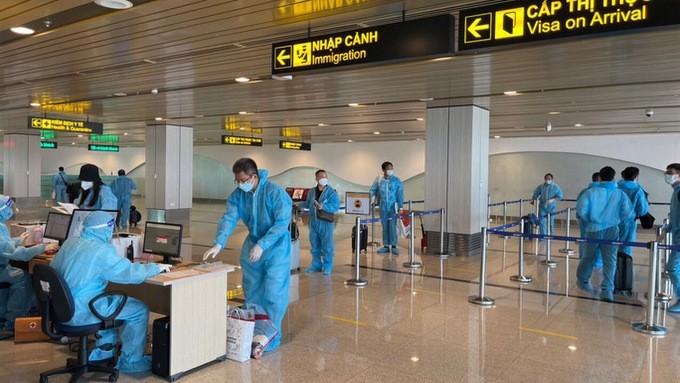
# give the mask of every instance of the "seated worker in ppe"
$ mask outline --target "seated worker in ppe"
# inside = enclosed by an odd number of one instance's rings
[[[377,177],[370,190],[370,197],[376,197],[379,208],[379,217],[384,218],[394,217],[397,213],[401,214],[403,211],[404,194],[402,181],[394,175],[393,163],[389,162],[385,162],[380,166],[384,174]],[[398,243],[397,226],[396,218],[388,221],[382,221],[382,238],[384,246],[376,252],[380,254],[385,254],[390,252],[390,245],[392,254],[399,255],[400,251],[397,247]]]
[[[649,204],[643,188],[638,184],[637,179],[639,175],[639,169],[636,167],[627,167],[621,174],[622,178],[618,183],[618,187],[629,197],[634,209],[634,216],[621,222],[620,229],[619,240],[623,242],[636,242],[637,221],[636,218],[645,215],[649,212]],[[618,251],[626,254],[632,256],[632,246],[620,246]]]
[[[216,256],[225,245],[227,240],[232,233],[239,219],[243,221],[249,232],[243,243],[240,259],[243,275],[243,288],[246,299],[245,304],[253,303],[262,307],[278,330],[278,336],[269,343],[265,351],[272,351],[279,346],[281,339],[281,325],[289,300],[290,270],[290,252],[291,240],[288,228],[291,221],[292,201],[283,188],[267,180],[268,170],[258,170],[256,163],[251,158],[241,158],[235,162],[232,168],[238,188],[232,192],[227,201],[227,208],[219,223],[212,248],[204,253],[203,260]]]
[[[564,198],[561,188],[557,184],[553,182],[553,174],[547,173],[544,177],[544,183],[538,186],[533,192],[531,204],[535,204],[535,200],[539,200],[539,222],[540,234],[545,235],[552,235],[554,232],[554,214],[556,211],[556,202]],[[547,233],[546,222],[546,217],[549,213],[551,214],[550,225],[551,228],[550,233]]]
[[[602,182],[599,185],[589,189],[577,200],[576,209],[578,215],[586,224],[586,238],[610,241],[619,241],[619,226],[622,221],[634,216],[633,207],[627,195],[619,189],[614,181],[615,172],[613,168],[606,166],[599,171]],[[586,243],[585,254],[581,257],[577,270],[577,288],[590,293],[594,292],[590,284],[590,279],[596,260],[598,248],[601,252],[603,266],[600,299],[607,301],[613,301],[614,278],[616,270],[618,246],[613,244]]]
[[[78,178],[81,182],[80,196],[74,202],[80,209],[95,210],[117,210],[118,206],[118,202],[110,187],[102,182],[99,173],[99,169],[96,165],[90,164],[86,164],[81,166]]]
[[[166,265],[133,263],[119,255],[115,247],[109,243],[115,224],[115,219],[107,212],[96,211],[88,215],[83,222],[83,230],[80,237],[67,239],[50,264],[63,277],[73,294],[75,313],[68,325],[79,326],[100,321],[91,313],[88,303],[92,298],[105,291],[108,282],[127,284],[138,284],[151,277],[168,270]],[[147,306],[135,298],[129,297],[123,309],[117,318],[125,321],[120,331],[121,351],[116,368],[123,372],[138,372],[151,370],[151,358],[143,356],[149,313]],[[91,361],[106,361],[114,357],[114,349],[110,346],[116,344],[120,329],[114,328],[98,332],[99,338],[96,343],[97,348],[92,351],[89,357]],[[96,309],[104,315],[109,315],[117,305],[119,298],[109,298],[113,301],[99,300]]]
[[[309,232],[311,248],[312,263],[304,272],[311,273],[323,271],[323,275],[330,275],[332,271],[334,251],[334,222],[330,222],[319,219],[317,215],[317,211],[324,211],[328,213],[334,213],[338,211],[340,206],[338,194],[328,183],[327,173],[323,170],[316,170],[315,177],[318,185],[308,193],[307,200],[299,204],[299,208],[305,208],[310,210]]]
[[[26,233],[20,237],[12,238],[6,223],[14,214],[14,203],[8,196],[0,195],[0,282],[8,282],[10,286],[9,293],[0,295],[0,330],[5,334],[13,333],[15,320],[18,317],[26,316],[35,301],[35,297],[30,276],[23,270],[9,265],[10,260],[22,261],[26,262],[38,255],[46,252],[53,253],[59,249],[58,244],[41,244],[30,247],[21,246],[22,241],[29,234]]]

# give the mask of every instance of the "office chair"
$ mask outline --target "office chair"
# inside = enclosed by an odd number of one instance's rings
[[[90,372],[98,372],[109,373],[109,382],[116,382],[119,374],[117,369],[105,365],[89,363],[87,345],[88,336],[94,334],[100,330],[121,326],[125,321],[115,319],[123,308],[127,300],[127,296],[121,293],[113,292],[105,292],[93,298],[89,303],[90,311],[101,321],[96,323],[82,326],[73,326],[64,324],[73,318],[75,307],[70,289],[65,283],[62,277],[49,265],[39,264],[33,268],[33,285],[42,319],[42,329],[44,333],[53,339],[65,336],[79,338],[78,359],[69,358],[65,367],[45,371],[40,374],[40,383],[47,383],[49,376],[68,373],[72,374],[70,382],[75,383],[84,374]],[[96,311],[94,304],[100,299],[111,296],[118,296],[123,297],[114,313],[105,317]]]

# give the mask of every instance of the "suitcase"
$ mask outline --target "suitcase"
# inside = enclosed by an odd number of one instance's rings
[[[627,294],[632,292],[633,284],[633,262],[632,257],[627,254],[622,252],[618,252],[617,255],[616,271],[614,279],[614,291],[618,293],[625,293]]]
[[[365,252],[367,251],[368,237],[368,229],[367,225],[363,224],[361,225],[360,238],[360,251],[364,251]],[[352,231],[352,252],[354,253],[356,250],[355,238],[356,234],[356,225],[354,225]]]
[[[530,215],[526,215],[521,217],[524,221],[523,232],[525,234],[533,234],[534,222],[533,217],[529,216]],[[531,240],[534,238],[526,238],[525,236],[524,240]],[[532,214],[534,217],[536,216]]]

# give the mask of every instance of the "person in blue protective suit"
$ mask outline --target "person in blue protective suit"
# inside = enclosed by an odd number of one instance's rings
[[[53,184],[55,195],[55,199],[57,202],[61,202],[65,203],[69,202],[67,194],[68,181],[68,177],[64,171],[64,167],[58,167],[58,173],[54,175],[53,180]]]
[[[114,218],[107,212],[96,211],[89,214],[83,222],[83,230],[80,237],[67,239],[50,264],[62,277],[72,292],[75,308],[74,317],[66,324],[78,326],[99,322],[88,306],[91,299],[105,291],[108,281],[123,284],[137,284],[168,269],[167,265],[132,263],[126,258],[120,256],[114,246],[108,243],[112,237],[115,224]],[[151,366],[150,356],[143,356],[149,313],[147,306],[135,298],[129,297],[123,309],[116,318],[124,321],[119,333],[117,328],[99,331],[95,349],[91,353],[89,359],[94,362],[111,360],[115,355],[115,349],[111,346],[116,344],[120,334],[121,353],[116,366],[121,372],[138,372],[150,370]],[[119,298],[97,301],[96,309],[104,315],[110,315],[117,305]]]
[[[638,184],[637,179],[639,175],[639,169],[636,167],[628,167],[621,172],[622,179],[618,182],[618,186],[629,198],[633,206],[635,215],[631,218],[625,220],[621,222],[620,227],[619,240],[625,242],[636,242],[636,237],[637,223],[636,218],[644,215],[649,212],[649,204],[643,188]],[[619,246],[618,251],[626,254],[632,256],[632,246]]]
[[[241,158],[235,162],[232,168],[238,188],[232,192],[227,201],[227,208],[219,223],[212,248],[204,253],[203,259],[214,258],[225,245],[240,218],[250,231],[243,243],[240,259],[243,275],[243,287],[246,300],[245,304],[253,303],[262,307],[273,322],[279,333],[264,351],[272,351],[279,346],[281,339],[281,324],[287,308],[289,299],[290,271],[290,252],[291,240],[288,228],[291,221],[292,201],[283,188],[267,180],[268,170],[258,170],[256,163],[251,158]]]
[[[540,234],[545,235],[552,235],[554,232],[554,214],[556,211],[556,205],[559,200],[563,199],[563,194],[561,188],[557,184],[553,182],[553,176],[550,172],[544,175],[544,183],[536,187],[533,193],[531,204],[534,204],[536,200],[538,200],[539,206],[539,222]],[[549,212],[551,215],[550,225],[551,229],[550,233],[546,233],[546,216]]]
[[[125,170],[121,169],[118,172],[118,178],[112,182],[111,189],[117,200],[118,205],[117,206],[118,214],[116,220],[116,226],[124,230],[128,228],[128,225],[130,213],[130,208],[132,205],[132,190],[137,189],[137,185],[133,180],[126,176]]]
[[[74,202],[80,209],[95,210],[116,210],[118,207],[117,199],[109,186],[104,184],[101,179],[99,173],[99,169],[96,165],[90,164],[86,164],[81,166],[78,179],[81,181],[81,187],[80,196]]]
[[[378,250],[376,253],[385,254],[390,252],[390,245],[392,254],[399,255],[397,230],[396,213],[401,214],[403,211],[404,194],[402,181],[394,175],[394,168],[392,162],[384,162],[381,166],[383,175],[376,178],[370,190],[370,196],[376,198],[376,203],[379,207],[379,215],[382,219],[393,217],[393,219],[388,221],[382,221],[382,236],[384,247]]]
[[[588,186],[588,187],[580,191],[578,195],[576,200],[578,201],[585,192],[591,188],[599,185],[600,181],[601,181],[599,172],[594,172],[591,177],[592,182]],[[580,235],[581,238],[585,238],[587,231],[586,232],[587,223],[577,215],[578,221],[579,221]],[[602,268],[602,259],[600,250],[598,248],[596,258],[595,268],[600,269]],[[579,242],[579,260],[585,253],[585,242]]]
[[[670,203],[669,225],[664,229],[672,234],[672,246],[680,246],[680,163],[672,163],[667,166],[665,174],[665,182],[671,186],[673,190]],[[670,255],[666,264],[666,271],[667,271],[674,290],[674,295],[677,299],[675,303],[668,307],[667,311],[674,313],[680,313],[680,252],[674,249]]]
[[[599,171],[602,182],[598,185],[589,189],[577,200],[576,209],[579,216],[586,224],[586,238],[607,241],[618,241],[620,222],[634,217],[633,207],[627,195],[619,189],[614,181],[615,172],[613,168],[606,166]],[[590,284],[590,279],[596,260],[598,248],[600,249],[603,262],[603,269],[600,296],[602,300],[613,301],[614,276],[616,271],[616,255],[618,246],[613,244],[586,243],[585,254],[581,258],[577,270],[577,288],[587,292],[594,292]]]
[[[306,201],[300,203],[299,207],[308,209],[310,210],[309,233],[311,247],[312,263],[305,271],[306,273],[323,272],[324,275],[330,275],[332,271],[334,251],[334,222],[324,221],[318,217],[318,212],[323,211],[329,213],[334,213],[338,211],[340,206],[338,194],[328,183],[327,173],[323,170],[316,170],[315,177],[317,182],[317,186],[309,191]]]
[[[26,316],[35,300],[30,277],[24,270],[9,265],[10,260],[22,261],[26,262],[38,255],[47,252],[53,253],[59,249],[58,244],[40,244],[28,248],[20,245],[27,234],[20,237],[12,238],[6,223],[14,214],[14,203],[8,196],[0,195],[0,282],[6,282],[10,284],[9,294],[3,294],[0,300],[0,329],[4,333],[12,333],[14,329],[14,322],[17,317]]]

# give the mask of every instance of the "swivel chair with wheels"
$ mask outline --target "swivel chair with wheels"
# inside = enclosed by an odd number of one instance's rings
[[[84,374],[90,372],[98,372],[109,373],[109,382],[117,382],[119,371],[111,366],[99,364],[91,364],[88,359],[87,341],[89,335],[93,335],[98,331],[120,326],[125,322],[115,319],[123,308],[127,300],[127,296],[121,293],[113,292],[105,292],[93,298],[89,303],[90,311],[101,321],[81,326],[65,325],[73,317],[75,310],[72,294],[61,276],[51,266],[39,264],[33,268],[33,284],[42,320],[42,331],[54,340],[63,336],[79,338],[78,360],[70,358],[65,367],[46,371],[40,374],[40,383],[47,383],[49,376],[61,374],[72,374],[70,382],[75,383]],[[110,316],[102,316],[95,308],[94,303],[100,299],[117,296],[121,297],[115,311]]]

